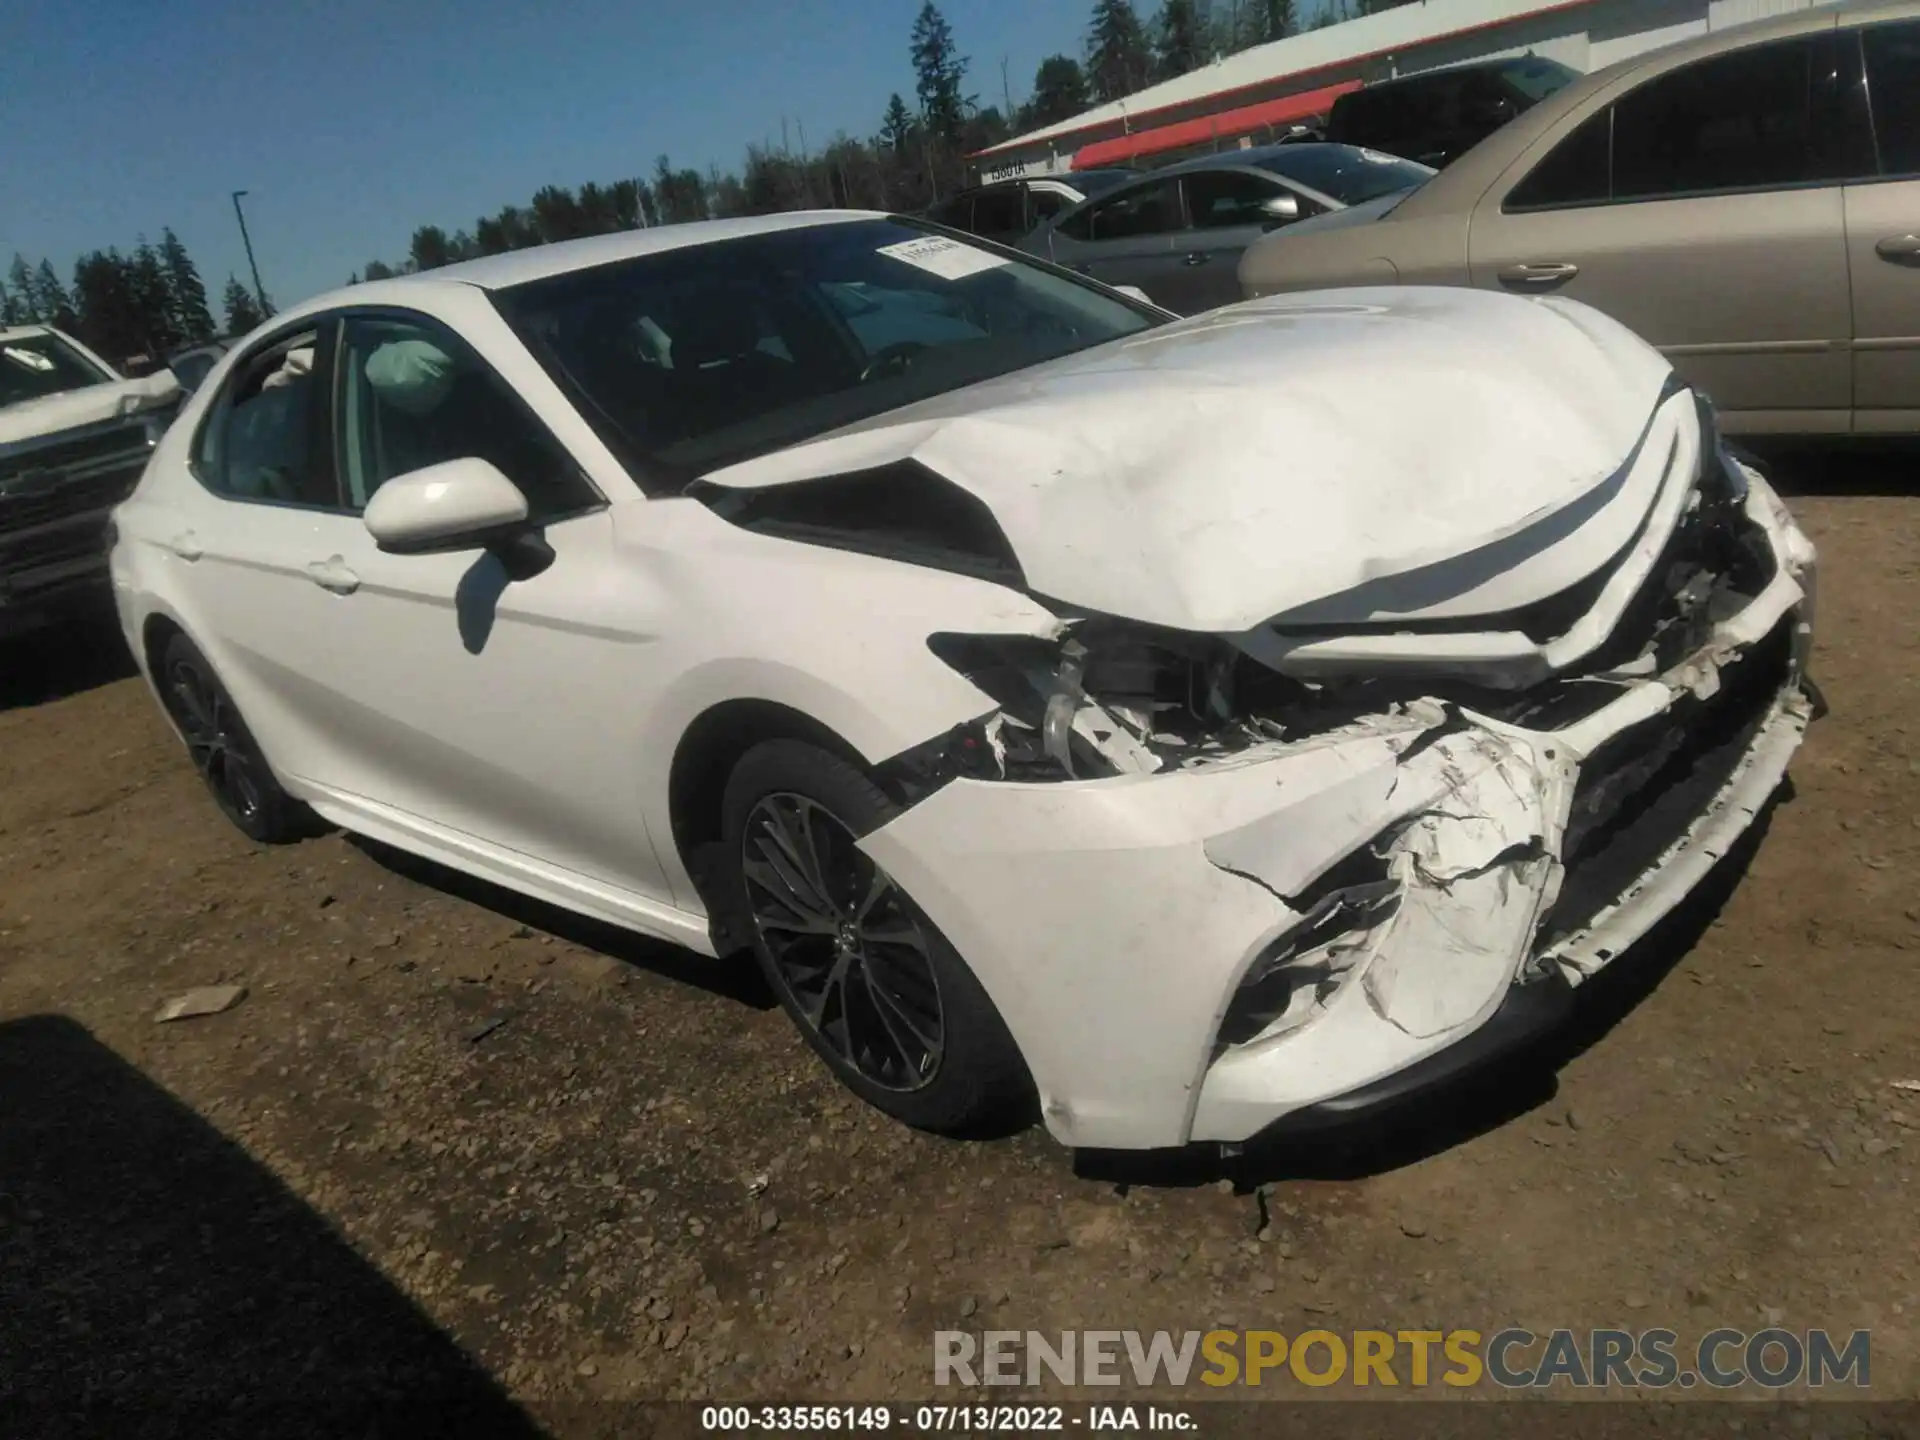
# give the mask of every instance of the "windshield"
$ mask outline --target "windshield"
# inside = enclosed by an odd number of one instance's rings
[[[1021,260],[892,219],[818,225],[680,249],[526,283],[495,294],[498,308],[645,489],[672,490],[705,471],[771,451],[918,400],[1147,329],[1161,320],[1145,309]]]
[[[1507,81],[1535,104],[1581,77],[1579,72],[1559,62],[1537,57],[1528,57],[1507,67],[1504,73]]]
[[[1414,188],[1436,173],[1431,167],[1374,150],[1344,145],[1305,144],[1284,147],[1272,156],[1257,162],[1261,167],[1317,191],[1348,207],[1389,194]]]
[[[116,379],[57,335],[43,332],[0,340],[0,407],[110,382]]]

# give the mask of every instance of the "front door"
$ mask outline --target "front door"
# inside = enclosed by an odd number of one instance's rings
[[[340,336],[333,427],[344,504],[315,542],[314,577],[333,605],[333,620],[308,648],[311,682],[330,698],[334,729],[330,768],[310,778],[354,801],[374,800],[441,828],[666,901],[671,899],[643,820],[630,729],[620,724],[647,637],[660,633],[641,586],[629,582],[614,553],[611,515],[579,467],[513,391],[463,342],[435,322],[401,312],[348,313]],[[513,580],[490,551],[397,556],[380,551],[358,516],[373,493],[395,475],[465,455],[488,459],[522,490],[555,558],[532,578]]]
[[[1193,314],[1242,300],[1237,266],[1244,250],[1284,222],[1261,207],[1286,196],[1295,200],[1298,219],[1321,208],[1272,178],[1242,170],[1194,171],[1182,177],[1190,228],[1178,238],[1178,268],[1170,271],[1162,284],[1168,297],[1160,302],[1181,314]]]
[[[1865,432],[1920,429],[1920,22],[1907,21],[1864,27],[1860,32],[1877,149],[1877,178],[1845,188],[1845,211],[1856,328],[1854,361],[1856,428]]]
[[[1111,285],[1136,285],[1158,303],[1169,304],[1169,277],[1180,265],[1173,247],[1184,227],[1178,179],[1171,177],[1128,186],[1087,206],[1052,230],[1053,260]]]
[[[1469,245],[1472,283],[1522,294],[1561,294],[1593,305],[1625,323],[1668,355],[1681,375],[1713,398],[1733,428],[1845,429],[1852,400],[1852,311],[1841,187],[1851,136],[1841,116],[1831,35],[1774,41],[1669,69],[1623,93],[1603,94],[1557,145],[1502,177],[1473,215]]]

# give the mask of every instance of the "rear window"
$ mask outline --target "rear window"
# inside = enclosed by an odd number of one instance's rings
[[[1260,167],[1350,206],[1418,186],[1436,173],[1431,167],[1376,150],[1344,145],[1303,144],[1285,147],[1257,163]]]

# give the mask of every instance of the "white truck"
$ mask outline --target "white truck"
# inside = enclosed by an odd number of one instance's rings
[[[0,329],[0,638],[38,625],[79,607],[107,601],[107,532],[110,513],[134,488],[158,439],[178,409],[184,393],[171,370],[130,381],[78,341],[46,324]]]

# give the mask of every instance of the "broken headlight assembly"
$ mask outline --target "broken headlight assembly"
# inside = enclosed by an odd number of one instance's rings
[[[1105,622],[1077,626],[1065,638],[937,633],[927,641],[933,652],[993,699],[1000,708],[889,761],[889,771],[923,792],[956,777],[1025,782],[1056,781],[1158,771],[1233,724],[1232,679],[1240,657],[1225,641]]]

